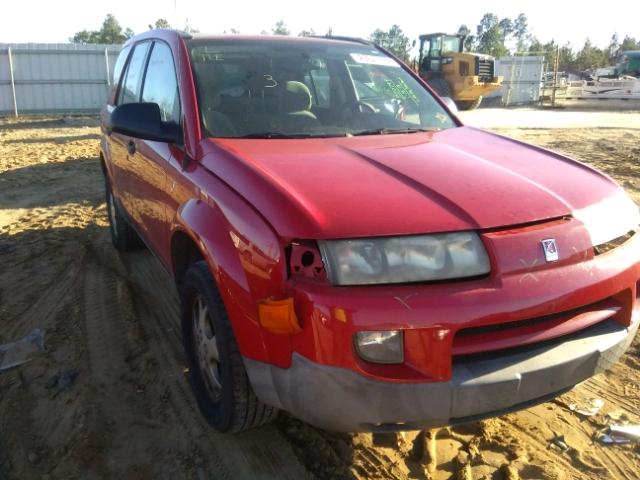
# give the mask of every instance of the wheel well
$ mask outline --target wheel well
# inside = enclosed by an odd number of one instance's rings
[[[176,232],[172,238],[171,247],[171,254],[174,277],[177,284],[180,284],[186,272],[191,265],[196,262],[205,259],[197,244],[184,232]]]

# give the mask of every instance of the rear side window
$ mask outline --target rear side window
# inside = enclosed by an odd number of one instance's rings
[[[150,55],[144,82],[144,86],[142,92],[142,101],[156,103],[159,105],[162,118],[163,121],[179,123],[180,115],[180,107],[176,74],[171,50],[169,46],[162,42],[155,42]]]
[[[116,85],[119,83],[121,75],[129,53],[131,49],[130,44],[122,49],[118,57],[114,66],[113,75],[113,79],[112,84]]]
[[[135,103],[139,101],[142,75],[144,67],[144,63],[149,46],[149,42],[145,42],[137,45],[135,47],[128,65],[124,82],[120,90],[119,96],[117,104]]]

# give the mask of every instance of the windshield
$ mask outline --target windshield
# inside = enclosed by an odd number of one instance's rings
[[[201,116],[206,135],[213,137],[252,138],[298,138],[400,133],[445,129],[457,126],[451,117],[423,87],[394,60],[373,47],[330,42],[232,40],[192,40],[189,47],[198,93]]]

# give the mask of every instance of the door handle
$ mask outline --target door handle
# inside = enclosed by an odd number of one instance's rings
[[[130,155],[134,155],[136,151],[136,146],[133,140],[129,140],[127,144],[127,150]]]

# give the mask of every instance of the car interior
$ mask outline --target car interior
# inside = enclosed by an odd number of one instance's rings
[[[387,57],[370,55],[326,54],[300,49],[266,49],[261,52],[240,48],[236,50],[211,46],[197,46],[191,50],[192,63],[197,85],[203,128],[209,137],[261,138],[353,135],[378,129],[387,131],[434,130],[455,126],[449,115],[418,83],[397,64],[389,66]],[[376,64],[378,56],[388,62],[382,65]]]

